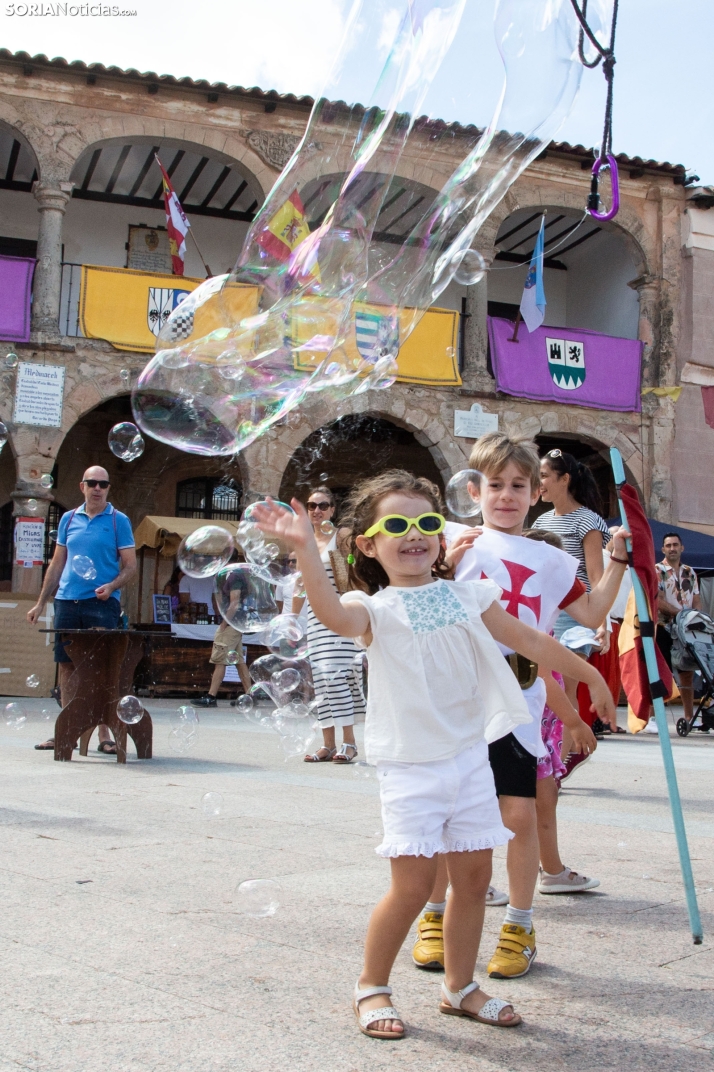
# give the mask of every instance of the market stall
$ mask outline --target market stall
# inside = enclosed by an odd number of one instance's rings
[[[167,580],[177,562],[177,554],[181,541],[197,529],[209,524],[224,528],[235,538],[238,522],[148,515],[135,530],[139,574],[138,617],[137,627],[152,631],[147,653],[138,667],[135,682],[138,691],[145,695],[205,694],[210,683],[212,669],[209,660],[213,638],[220,620],[210,602],[213,578],[203,579],[197,584],[190,578],[189,600],[155,600],[154,596],[163,596]],[[228,665],[222,691],[231,697],[242,691],[236,668]],[[256,638],[244,637],[244,654],[248,664],[267,651]],[[194,587],[199,596],[194,599]]]

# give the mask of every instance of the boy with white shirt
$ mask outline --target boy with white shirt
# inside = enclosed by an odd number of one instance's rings
[[[525,623],[549,633],[562,608],[580,623],[595,629],[604,619],[617,594],[626,562],[623,543],[598,584],[589,594],[576,576],[578,561],[548,543],[529,541],[521,535],[529,510],[539,499],[540,465],[534,445],[491,432],[477,441],[470,457],[470,466],[483,474],[480,489],[473,487],[473,496],[480,499],[484,527],[474,528],[448,523],[445,535],[458,581],[489,578],[503,588],[501,606]],[[501,647],[521,685],[532,720],[504,737],[489,742],[489,755],[504,825],[516,835],[508,844],[509,901],[499,943],[487,969],[491,977],[512,978],[526,974],[536,956],[535,933],[532,922],[532,902],[540,865],[535,804],[538,756],[545,754],[539,729],[545,704],[545,683],[537,675],[537,666]],[[444,866],[419,925],[420,937],[414,948],[414,961],[419,967],[439,967],[439,917],[443,909],[448,879]]]

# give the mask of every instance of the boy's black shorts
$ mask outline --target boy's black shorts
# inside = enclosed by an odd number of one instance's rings
[[[537,759],[520,744],[512,732],[489,745],[489,760],[493,773],[497,795],[530,798],[536,798],[537,772]]]

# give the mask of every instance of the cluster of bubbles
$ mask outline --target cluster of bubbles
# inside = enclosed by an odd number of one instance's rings
[[[130,422],[121,422],[112,427],[108,436],[108,445],[113,454],[118,458],[126,462],[131,462],[136,460],[143,454],[145,447],[144,439],[136,425]]]
[[[305,755],[313,745],[317,737],[316,715],[322,698],[310,699],[311,691],[309,665],[305,659],[288,660],[272,653],[254,661],[250,668],[250,675],[254,682],[248,694],[239,697],[236,707],[248,720],[271,729],[280,739],[282,751],[286,760]],[[257,703],[262,697],[266,697],[276,706],[268,712]]]
[[[475,517],[481,513],[481,488],[482,474],[474,469],[466,469],[456,473],[447,483],[445,491],[445,499],[448,510],[454,516],[461,518]]]
[[[457,33],[464,8],[463,0],[403,0],[396,9],[385,0],[356,0],[329,82],[315,103],[303,138],[250,226],[233,273],[206,280],[177,306],[159,332],[156,353],[140,374],[132,392],[132,411],[141,431],[168,445],[199,455],[234,455],[296,410],[310,397],[324,391],[336,410],[349,396],[390,387],[398,376],[397,353],[422,316],[453,280],[472,286],[486,270],[482,257],[472,246],[486,219],[530,162],[547,146],[570,111],[582,74],[577,45],[579,28],[569,0],[498,0],[494,18],[496,40],[507,78],[494,115],[482,132],[456,131],[422,117],[428,91],[439,99],[438,73]],[[386,249],[379,239],[395,176],[412,133],[418,134],[423,163],[447,147],[463,156],[441,190],[413,204],[400,244]],[[592,0],[587,17],[606,45],[605,0]],[[369,35],[377,28],[387,47],[377,52]]]
[[[186,755],[197,741],[199,719],[195,708],[189,705],[181,705],[171,718],[171,728],[168,739],[171,750],[178,755]]]

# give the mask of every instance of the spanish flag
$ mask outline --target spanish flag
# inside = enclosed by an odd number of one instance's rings
[[[287,262],[293,252],[310,233],[310,231],[301,199],[296,189],[272,217],[257,239],[259,245],[281,262]]]
[[[657,580],[652,533],[636,492],[630,485],[625,484],[619,489],[626,508],[629,527],[632,537],[632,565],[641,583],[647,598],[650,622],[640,624],[636,611],[634,590],[630,594],[619,638],[620,668],[623,686],[628,702],[628,727],[633,734],[642,730],[648,721],[649,709],[652,702],[641,634],[646,627],[652,636],[657,620]],[[672,674],[655,643],[659,675],[668,697],[672,695],[673,683]]]

